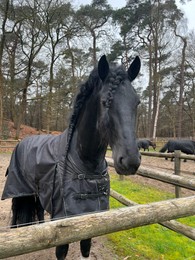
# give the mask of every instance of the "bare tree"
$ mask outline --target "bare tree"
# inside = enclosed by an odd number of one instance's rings
[[[75,84],[75,65],[74,56],[72,52],[71,43],[71,39],[76,36],[78,29],[78,25],[75,21],[74,16],[74,12],[70,4],[70,3],[65,4],[61,3],[61,5],[58,0],[54,1],[50,1],[48,4],[48,9],[46,14],[47,20],[46,31],[47,29],[48,39],[46,47],[48,47],[49,52],[48,53],[50,61],[49,70],[49,86],[48,99],[46,111],[47,118],[46,127],[48,133],[49,133],[51,124],[52,112],[53,103],[52,105],[53,95],[53,91],[55,83],[54,76],[54,70],[55,62],[62,56],[67,57],[67,53],[69,53],[68,58],[72,59],[71,60],[71,69],[73,81],[73,84]]]
[[[15,5],[15,9],[16,33],[20,40],[20,45],[22,50],[23,56],[23,71],[22,75],[23,79],[23,83],[21,87],[21,101],[19,105],[17,119],[14,123],[16,127],[16,138],[20,137],[19,136],[20,128],[21,123],[23,123],[25,118],[27,103],[27,99],[28,89],[32,82],[31,81],[32,72],[33,64],[36,58],[47,39],[47,35],[44,31],[45,21],[44,19],[42,5],[40,1],[36,0],[37,1],[23,1],[16,6]]]

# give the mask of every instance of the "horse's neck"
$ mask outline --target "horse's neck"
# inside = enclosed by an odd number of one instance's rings
[[[97,153],[96,152],[96,156],[94,156],[88,151],[86,151],[86,155],[82,149],[81,151],[81,147],[77,147],[79,146],[78,139],[77,140],[78,135],[77,131],[75,131],[74,136],[71,142],[71,145],[69,151],[69,160],[71,164],[70,168],[71,166],[72,168],[72,164],[76,165],[76,166],[79,170],[80,171],[85,173],[86,174],[90,174],[97,173],[95,174],[101,173],[105,170],[106,166],[105,157],[105,152]]]
[[[99,108],[97,96],[95,100],[91,100],[87,103],[85,108],[82,114],[78,124],[75,131],[76,146],[80,159],[86,163],[96,166],[101,163],[104,159],[107,146],[107,142],[103,139],[103,134],[98,124],[99,114]]]

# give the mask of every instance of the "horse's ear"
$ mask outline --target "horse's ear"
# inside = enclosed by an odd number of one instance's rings
[[[130,81],[133,81],[137,76],[140,70],[141,64],[140,58],[137,56],[136,57],[132,63],[131,64],[128,70],[128,74]]]
[[[106,58],[106,55],[103,55],[100,59],[98,63],[98,72],[99,76],[103,82],[105,80],[109,72],[109,66],[108,62]]]

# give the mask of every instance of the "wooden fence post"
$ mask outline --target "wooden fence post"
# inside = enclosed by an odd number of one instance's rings
[[[175,150],[174,153],[174,159],[175,157],[174,166],[174,174],[176,175],[180,175],[181,169],[181,161],[180,157],[181,155],[181,151],[179,150]],[[181,196],[181,187],[175,186],[175,194],[176,198],[182,197]]]

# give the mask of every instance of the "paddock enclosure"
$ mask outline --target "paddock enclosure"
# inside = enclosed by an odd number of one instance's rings
[[[77,241],[88,236],[100,236],[112,232],[136,227],[153,223],[158,223],[178,232],[184,233],[188,237],[195,240],[195,230],[184,225],[180,225],[177,221],[170,219],[175,219],[179,217],[186,216],[195,215],[195,191],[194,162],[190,161],[186,163],[181,163],[181,169],[182,175],[172,179],[168,176],[175,171],[173,162],[168,161],[164,161],[164,158],[153,158],[153,161],[157,161],[156,165],[160,166],[159,160],[165,168],[164,179],[159,182],[163,185],[170,186],[170,190],[174,191],[174,186],[166,183],[170,183],[173,179],[176,184],[182,187],[181,195],[183,198],[176,199],[154,203],[150,203],[146,205],[138,205],[134,202],[128,200],[111,189],[111,196],[115,198],[125,205],[134,207],[129,207],[118,210],[87,215],[84,216],[50,222],[44,224],[21,228],[27,230],[24,234],[21,229],[14,230],[0,228],[0,258],[5,258],[9,256],[30,252],[54,246],[60,243]],[[143,165],[141,165],[137,176],[138,181],[145,179],[150,185],[155,174],[160,172],[162,176],[163,168],[149,170],[152,164],[147,165],[147,161],[143,155]],[[106,256],[101,255],[101,248],[103,244],[98,245],[101,241],[102,237],[97,237],[93,243],[91,259],[106,259],[106,260],[117,259],[115,255],[114,256],[109,248]],[[0,226],[4,227],[9,225],[10,209],[10,200],[0,201],[0,207],[1,211],[0,218]],[[35,252],[28,255],[28,259],[52,259],[51,254],[54,258],[53,252],[53,248],[46,250]],[[10,155],[0,155],[0,169],[1,173],[0,178],[0,189],[2,190],[5,181],[4,172],[5,167],[9,160]],[[25,255],[9,258],[12,259],[26,259]],[[60,234],[66,230],[71,235],[65,237]],[[168,164],[173,168],[165,169]],[[122,225],[118,219],[123,218]],[[66,259],[74,259],[71,255]],[[104,245],[104,255],[107,250]],[[93,225],[85,225],[86,222]],[[9,242],[5,247],[5,241]],[[96,258],[96,252],[100,257]],[[115,225],[118,221],[119,225]],[[144,174],[148,177],[143,177]],[[153,173],[152,177],[149,175]],[[72,223],[74,227],[72,230]]]

